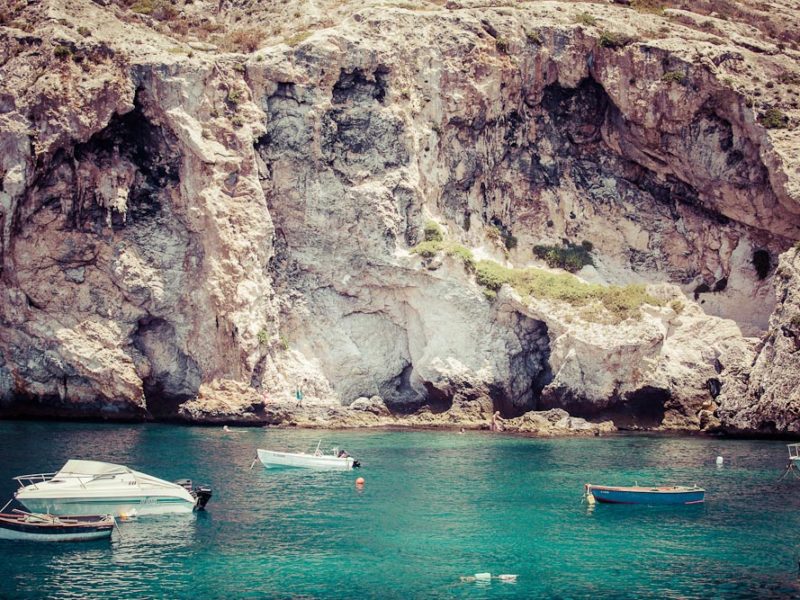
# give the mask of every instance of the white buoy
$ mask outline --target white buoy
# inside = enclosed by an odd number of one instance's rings
[[[717,456],[716,461],[716,465],[719,467],[723,466],[724,460],[722,456]]]

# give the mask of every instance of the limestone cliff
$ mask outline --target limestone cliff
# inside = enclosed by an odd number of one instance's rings
[[[486,422],[495,409],[510,419],[530,410],[565,409],[577,417],[608,419],[623,427],[798,431],[796,291],[800,279],[793,246],[800,238],[798,148],[798,20],[791,3],[772,2],[769,11],[726,2],[601,4],[573,2],[325,2],[287,3],[35,0],[4,9],[0,69],[0,258],[0,396],[6,414],[258,421],[290,420],[303,403],[332,412],[377,395],[393,414],[441,415],[436,422]]]

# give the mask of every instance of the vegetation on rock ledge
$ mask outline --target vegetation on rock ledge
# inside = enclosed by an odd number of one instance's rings
[[[510,284],[521,296],[560,301],[575,306],[588,306],[599,303],[608,313],[611,322],[619,322],[629,318],[638,316],[640,307],[646,304],[659,306],[664,303],[648,294],[644,285],[612,286],[584,283],[572,275],[551,273],[536,268],[518,269],[508,268],[489,260],[482,260],[476,264],[476,279],[479,284],[496,293],[505,284]],[[581,314],[589,320],[601,320],[596,313]]]
[[[774,108],[770,108],[757,118],[763,126],[768,129],[773,129],[786,128],[788,125],[788,118],[781,110]]]
[[[485,288],[484,295],[492,300],[504,284],[510,284],[524,299],[531,297],[558,301],[582,308],[581,317],[590,321],[616,323],[639,316],[639,308],[646,304],[660,306],[664,303],[648,294],[644,285],[608,286],[586,283],[571,275],[563,273],[552,273],[536,268],[517,269],[505,267],[491,260],[476,261],[471,250],[460,244],[446,240],[440,227],[435,221],[427,221],[424,232],[426,240],[411,249],[411,253],[430,259],[440,253],[460,259],[468,271],[475,273],[477,283]],[[591,242],[585,242],[581,246],[567,244],[566,249],[578,255],[584,255],[591,261],[589,252],[592,248]],[[556,253],[565,249],[553,246],[542,248],[555,249]]]
[[[432,258],[437,254],[442,252],[449,256],[457,257],[461,260],[467,270],[472,271],[475,267],[475,260],[472,251],[468,248],[457,243],[434,240],[430,240],[420,243],[409,251],[413,254],[417,254],[425,258]]]
[[[537,245],[533,247],[533,254],[538,258],[545,261],[550,268],[560,268],[572,273],[576,272],[585,266],[594,264],[590,253],[594,246],[588,241],[584,241],[581,245],[566,243],[561,246],[551,245]]]
[[[444,234],[442,228],[436,221],[430,220],[426,222],[423,230],[424,236],[424,240],[427,242],[442,242],[444,239]]]

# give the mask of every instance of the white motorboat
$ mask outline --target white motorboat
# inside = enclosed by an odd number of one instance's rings
[[[355,460],[344,451],[334,448],[332,454],[325,454],[319,451],[319,443],[316,450],[313,454],[301,453],[292,453],[259,449],[257,451],[258,458],[265,468],[303,468],[337,470],[350,470],[356,467],[360,467],[359,461]]]
[[[202,510],[212,495],[209,486],[198,486],[193,488],[190,479],[173,483],[135,471],[125,466],[95,461],[70,460],[57,472],[14,477],[21,486],[13,496],[31,512],[61,515],[87,515],[108,514],[116,516],[164,514],[171,513],[191,513],[194,509]]]

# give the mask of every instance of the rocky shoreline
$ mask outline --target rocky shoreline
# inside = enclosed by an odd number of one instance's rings
[[[83,422],[132,423],[159,422],[203,427],[230,426],[249,428],[264,427],[310,429],[373,429],[483,431],[539,437],[590,436],[631,433],[687,434],[771,437],[759,432],[725,431],[719,428],[694,429],[617,427],[612,420],[589,420],[572,416],[563,409],[528,411],[514,418],[496,417],[497,429],[492,430],[492,414],[475,405],[466,410],[434,410],[426,406],[412,413],[400,414],[391,412],[379,397],[358,399],[349,406],[340,406],[312,401],[289,400],[278,402],[256,403],[246,408],[239,402],[235,406],[215,403],[215,407],[201,408],[196,402],[187,409],[184,405],[177,414],[160,416],[113,414],[107,411],[92,414],[53,410],[50,405],[37,409],[32,404],[19,405],[16,409],[7,407],[0,412],[0,420],[50,420]]]
[[[632,434],[691,435],[754,439],[799,439],[798,433],[765,431],[757,429],[723,427],[713,413],[703,419],[705,427],[643,427],[617,424],[611,419],[587,419],[573,416],[563,409],[533,410],[512,418],[497,417],[498,429],[492,429],[491,405],[477,403],[445,410],[425,406],[412,413],[392,413],[380,397],[359,398],[348,407],[311,400],[256,401],[248,406],[237,400],[219,401],[218,390],[210,404],[196,401],[182,405],[175,414],[156,417],[151,414],[122,414],[113,411],[79,412],[53,409],[51,405],[38,406],[29,403],[3,408],[0,412],[1,420],[20,420],[98,422],[125,424],[164,423],[205,427],[231,426],[244,428],[313,429],[329,430],[368,429],[458,431],[481,431],[533,437],[583,437]]]

